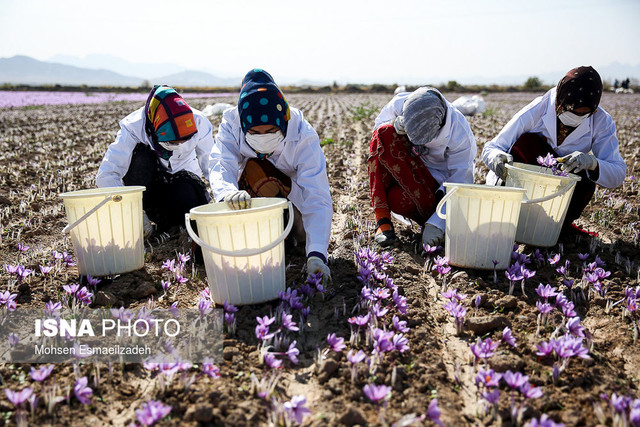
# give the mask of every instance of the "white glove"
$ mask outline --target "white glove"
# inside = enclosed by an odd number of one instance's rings
[[[592,171],[596,169],[598,165],[598,162],[595,156],[578,151],[574,151],[574,152],[566,156],[557,159],[558,163],[562,163],[561,169],[566,172],[571,172],[578,173],[584,170],[588,170]]]
[[[236,210],[242,209],[246,209],[251,207],[251,196],[246,191],[242,190],[237,191],[227,194],[224,198],[224,200],[231,209]]]
[[[504,181],[506,177],[507,170],[505,166],[506,163],[511,164],[513,163],[513,156],[504,152],[500,151],[490,160],[490,164],[487,165],[498,177]]]
[[[397,116],[393,121],[393,125],[396,131],[399,135],[406,135],[406,131],[404,125],[404,120],[403,116]]]
[[[422,240],[423,246],[428,245],[432,247],[442,243],[444,236],[444,232],[434,225],[432,224],[426,223],[423,228]]]
[[[154,227],[150,220],[149,219],[146,213],[143,210],[143,233],[145,238],[150,236],[152,235],[154,231]]]
[[[329,268],[320,258],[315,256],[312,256],[307,259],[307,275],[315,274],[321,271],[323,285],[330,285],[332,281],[331,273]]]

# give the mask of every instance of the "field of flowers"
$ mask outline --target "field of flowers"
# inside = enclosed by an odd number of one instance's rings
[[[301,109],[318,132],[326,157],[335,211],[329,252],[334,285],[324,288],[317,279],[304,280],[304,254],[296,251],[287,254],[287,289],[276,302],[252,306],[224,305],[224,344],[220,360],[197,363],[95,363],[80,359],[68,364],[0,364],[0,419],[7,423],[43,425],[330,425],[597,425],[640,426],[640,353],[638,301],[640,297],[640,207],[637,178],[640,173],[640,95],[605,94],[602,105],[616,120],[621,152],[628,165],[627,178],[620,189],[599,189],[579,224],[599,234],[596,238],[570,238],[547,250],[516,244],[508,270],[480,271],[449,266],[441,248],[430,248],[426,256],[413,250],[417,226],[398,225],[399,245],[384,251],[373,246],[373,213],[370,206],[366,162],[374,115],[390,99],[389,95],[299,95],[288,96],[291,105]],[[145,267],[138,271],[107,278],[79,277],[70,240],[61,232],[67,221],[59,193],[94,187],[94,177],[104,152],[118,130],[118,120],[144,103],[144,97],[115,103],[108,99],[90,105],[77,101],[12,104],[0,109],[0,310],[39,309],[49,317],[69,306],[106,307],[122,318],[141,311],[193,309],[207,314],[213,307],[203,266],[193,263],[191,244],[182,229],[146,240]],[[487,112],[469,119],[480,149],[515,113],[538,94],[487,94]],[[237,100],[230,96],[188,99],[194,108]],[[21,344],[16,334],[8,334],[9,349],[19,351]],[[475,182],[482,183],[487,170],[479,160]],[[458,94],[444,94],[452,102]],[[221,119],[211,118],[215,128]]]

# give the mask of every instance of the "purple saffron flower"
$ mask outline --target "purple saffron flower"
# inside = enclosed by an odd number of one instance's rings
[[[12,275],[17,273],[18,269],[18,265],[11,265],[5,264],[4,267],[7,272]]]
[[[520,372],[513,372],[509,370],[504,373],[503,378],[508,386],[514,389],[518,388],[524,384],[528,382],[529,377],[525,375]]]
[[[166,293],[170,287],[171,286],[171,282],[169,280],[165,281],[166,280],[161,280],[161,286],[164,292]]]
[[[267,327],[275,322],[275,317],[270,317],[265,315],[264,317],[260,318],[261,317],[256,317],[256,319],[259,325],[261,326],[265,326]]]
[[[564,316],[568,318],[572,318],[576,316],[577,316],[577,314],[574,309],[574,303],[569,301],[565,303],[565,304],[561,306],[561,310]]]
[[[13,391],[9,389],[5,389],[5,393],[8,399],[14,406],[18,407],[22,405],[26,401],[30,398],[34,391],[28,387],[20,391]]]
[[[530,419],[526,427],[563,427],[566,425],[562,423],[557,423],[546,414],[542,414],[539,420],[535,418]]]
[[[54,369],[54,365],[50,365],[46,366],[42,364],[37,370],[32,366],[29,374],[33,380],[38,382],[42,382],[47,379]]]
[[[176,274],[175,277],[177,283],[179,284],[183,284],[187,282],[188,282],[188,278],[182,276],[178,274]]]
[[[536,289],[536,293],[542,298],[546,299],[558,295],[556,291],[556,287],[553,287],[549,285],[550,284],[544,285],[540,284]]]
[[[539,156],[536,159],[539,165],[547,167],[551,167],[557,165],[557,161],[550,152],[545,157]]]
[[[522,384],[519,388],[520,391],[526,399],[536,399],[542,396],[543,394],[542,389],[539,387],[533,387],[529,382],[525,382],[527,383]]]
[[[184,265],[186,262],[190,260],[190,255],[186,254],[178,253],[178,261],[179,263]]]
[[[234,325],[236,320],[235,318],[235,314],[233,313],[224,313],[224,315],[225,323],[230,326],[232,326]]]
[[[32,270],[20,265],[17,269],[17,275],[19,276],[20,280],[24,279],[30,275],[33,271]]]
[[[179,312],[178,307],[177,309],[178,301],[177,301],[173,303],[172,304],[169,309],[169,310],[174,317],[177,317]]]
[[[282,326],[291,331],[299,331],[299,329],[296,323],[292,321],[292,315],[286,314],[283,310],[281,317],[282,322]]]
[[[585,261],[589,258],[589,253],[583,253],[585,254],[578,253],[578,255],[577,255],[580,260],[584,262]]]
[[[257,339],[261,341],[265,341],[270,339],[276,334],[274,333],[270,333],[269,328],[270,327],[260,324],[256,326],[255,331],[255,335]]]
[[[87,386],[88,380],[86,376],[79,378],[76,382],[74,386],[74,393],[77,399],[83,404],[91,404],[91,397],[93,392],[91,388]]]
[[[595,262],[598,267],[602,267],[606,265],[606,264],[597,254],[595,257]]]
[[[63,288],[66,293],[70,295],[74,295],[78,290],[80,288],[79,284],[72,284],[70,285],[63,285]]]
[[[436,398],[433,398],[430,402],[427,412],[427,416],[430,420],[436,424],[441,427],[444,427],[444,424],[440,421],[441,412],[438,406],[438,402]]]
[[[287,356],[289,359],[293,364],[297,364],[298,362],[298,356],[300,352],[296,347],[296,342],[298,341],[293,341],[289,346],[287,352],[286,351]]]
[[[430,255],[437,251],[438,247],[438,246],[423,245],[423,248],[427,255]]]
[[[601,280],[610,276],[611,274],[611,272],[610,271],[606,271],[602,268],[599,267],[594,270],[594,271],[598,276],[600,280]]]
[[[238,311],[238,308],[235,306],[227,302],[229,301],[227,300],[226,299],[223,305],[223,308],[226,313],[234,313]]]
[[[391,387],[384,385],[378,386],[374,384],[367,384],[363,387],[363,391],[368,399],[377,404],[378,404],[388,399],[392,389]]]
[[[306,402],[306,398],[301,395],[294,395],[291,400],[292,401],[285,402],[283,406],[286,412],[292,420],[293,419],[297,424],[301,424],[306,416],[311,414],[311,411],[305,407]]]
[[[517,347],[517,344],[510,328],[506,326],[502,332],[502,340],[514,348]]]
[[[11,347],[14,348],[17,346],[19,342],[19,338],[17,334],[13,332],[11,333],[10,333],[8,337],[8,341]]]
[[[549,264],[551,265],[555,265],[560,261],[561,255],[559,254],[554,254],[556,255],[552,255],[552,257],[548,259]]]
[[[30,249],[30,247],[26,245],[19,243],[18,243],[17,247],[20,252],[25,252]]]
[[[497,387],[501,378],[502,378],[502,374],[496,372],[492,369],[485,370],[481,368],[475,378],[475,382],[478,387],[481,384],[488,388],[491,387]]]
[[[563,279],[563,283],[570,291],[573,287],[574,283],[574,279]]]
[[[432,269],[436,269],[436,267],[442,267],[447,266],[449,261],[448,257],[444,256],[445,257],[438,256],[434,259],[433,263],[434,265]]]
[[[345,349],[344,338],[340,337],[339,337],[334,333],[332,333],[327,336],[327,340],[329,345],[332,349],[332,350],[336,352],[340,352]]]
[[[553,306],[548,303],[541,303],[540,301],[536,301],[536,306],[539,312],[543,315],[547,314],[553,310]]]
[[[372,311],[374,315],[378,318],[385,316],[388,313],[389,309],[388,307],[381,307],[379,303],[377,301],[372,307]]]
[[[392,297],[393,301],[396,306],[396,308],[400,314],[407,314],[408,306],[408,304],[405,296],[399,294],[396,289],[396,291],[394,291]]]
[[[392,342],[396,350],[402,353],[408,350],[409,350],[408,339],[403,336],[403,334],[395,334],[393,337]]]
[[[471,344],[470,347],[472,352],[477,359],[487,359],[493,356],[495,351],[500,343],[498,342],[494,342],[490,337],[483,341],[479,336],[475,344]]]
[[[47,266],[39,265],[39,269],[40,269],[42,275],[45,276],[50,273],[53,269],[55,267],[51,266]]]
[[[555,349],[555,342],[556,341],[552,340],[549,342],[544,342],[544,341],[536,345],[536,346],[538,350],[535,354],[541,357],[546,357],[550,355]]]
[[[136,410],[136,415],[137,421],[146,426],[150,426],[156,423],[162,419],[170,413],[173,407],[164,404],[158,400],[151,400],[142,404],[142,409]]]
[[[273,353],[267,352],[264,356],[264,360],[266,365],[271,369],[277,369],[281,368],[282,362],[282,360],[277,359],[275,355]]]
[[[16,298],[17,298],[17,294],[12,294],[8,291],[5,291],[0,293],[0,305],[5,305],[5,303],[8,307],[12,301],[13,303]]]
[[[584,328],[580,323],[580,318],[578,317],[573,317],[567,321],[566,327],[569,333],[574,336],[579,338],[583,338],[585,337],[584,332]]]
[[[372,291],[373,296],[377,299],[379,300],[383,300],[390,297],[390,291],[388,288],[378,287]]]
[[[483,392],[482,395],[485,400],[490,404],[493,405],[497,405],[499,401],[500,394],[499,389],[495,388],[491,390]]]
[[[167,269],[168,271],[173,272],[175,271],[175,261],[174,259],[168,260],[168,259],[163,262],[162,267],[163,269]]]
[[[81,289],[76,292],[75,297],[77,300],[85,304],[89,305],[92,301],[93,293],[89,292],[87,288],[86,287],[82,287]]]
[[[210,377],[216,379],[220,378],[219,368],[215,365],[213,363],[211,359],[209,358],[205,358],[202,363],[202,372],[209,376]]]
[[[362,316],[358,316],[352,317],[348,319],[348,323],[359,326],[360,327],[366,326],[369,322],[370,318],[370,314],[368,312],[366,315]]]
[[[352,364],[356,364],[361,362],[365,359],[366,355],[363,350],[359,350],[356,354],[353,349],[348,351],[347,356],[348,361]]]
[[[398,316],[394,315],[392,318],[392,324],[395,330],[399,332],[406,333],[410,330],[407,326],[407,322],[403,320],[399,320]]]
[[[87,283],[95,288],[100,282],[101,284],[101,279],[92,277],[93,276],[87,276]]]

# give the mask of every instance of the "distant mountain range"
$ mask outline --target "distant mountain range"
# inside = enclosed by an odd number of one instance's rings
[[[177,66],[169,64],[160,64],[153,66],[149,64],[140,64],[132,69],[145,73],[136,77],[114,71],[114,69],[126,69],[128,62],[114,57],[104,57],[112,59],[112,66],[106,67],[102,59],[97,61],[89,56],[88,63],[96,67],[79,66],[84,63],[75,61],[78,65],[65,64],[58,62],[50,62],[40,61],[27,56],[15,56],[10,58],[0,58],[0,83],[39,85],[50,85],[54,84],[71,85],[137,87],[146,84],[167,84],[175,86],[192,87],[222,87],[239,85],[241,78],[220,78],[206,72],[186,70]],[[167,73],[166,75],[146,74],[150,69]],[[74,57],[57,57],[61,59]]]
[[[63,55],[55,55],[48,61],[40,61],[27,56],[16,56],[9,58],[0,58],[0,83],[39,85],[77,85],[134,87],[146,84],[166,84],[185,87],[238,87],[243,76],[229,76],[219,77],[207,71],[188,70],[175,64],[165,63],[160,64],[140,63],[133,63],[114,56],[94,54],[81,58]],[[567,70],[561,70],[542,74],[520,75],[455,77],[443,78],[424,77],[395,82],[399,84],[441,84],[453,79],[464,85],[478,84],[521,85],[530,77],[536,76],[545,84],[554,85]],[[621,80],[628,77],[637,81],[640,77],[640,64],[633,66],[615,62],[606,66],[595,66],[603,79],[610,83],[616,79]],[[330,81],[297,80],[282,78],[278,82],[283,85],[310,86],[331,85]],[[375,83],[373,82],[352,82],[356,83]]]

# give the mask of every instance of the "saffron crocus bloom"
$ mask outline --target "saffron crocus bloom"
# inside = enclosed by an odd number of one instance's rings
[[[408,350],[409,350],[408,339],[403,336],[403,334],[395,334],[393,337],[392,342],[396,350],[402,353]]]
[[[264,356],[264,360],[266,365],[270,368],[272,369],[276,369],[281,368],[282,362],[282,360],[277,359],[275,355],[273,353],[267,352]]]
[[[177,308],[178,302],[177,300],[176,302],[172,303],[172,304],[169,309],[169,310],[174,317],[178,317],[179,309]]]
[[[172,272],[174,272],[175,268],[175,260],[173,259],[169,260],[165,260],[162,265],[162,268]]]
[[[539,156],[536,159],[539,165],[547,167],[551,167],[557,164],[557,161],[550,152],[545,157]]]
[[[392,324],[395,330],[402,333],[406,333],[410,330],[407,326],[407,322],[398,318],[395,314],[392,318]]]
[[[264,326],[268,326],[274,323],[275,321],[275,317],[270,317],[265,315],[264,317],[256,317],[256,319],[259,325]]]
[[[373,296],[378,300],[382,300],[390,297],[390,291],[388,288],[378,287],[372,291]]]
[[[306,398],[301,395],[296,395],[292,397],[291,401],[285,402],[283,406],[286,412],[292,420],[293,419],[297,424],[301,424],[306,416],[311,414],[311,411],[305,407],[306,402]]]
[[[169,280],[165,281],[166,280],[161,280],[161,286],[164,292],[168,292],[167,291],[170,287],[171,286],[171,282]]]
[[[283,310],[281,317],[282,322],[282,326],[291,331],[299,331],[299,329],[296,323],[292,321],[292,315],[287,314]]]
[[[502,340],[511,346],[515,348],[517,345],[514,337],[510,328],[509,327],[505,327],[502,332]]]
[[[17,334],[12,332],[13,333],[10,333],[8,337],[8,341],[11,347],[15,347],[17,346],[19,342],[19,338]]]
[[[518,388],[522,385],[528,382],[529,376],[524,375],[520,372],[513,372],[509,370],[503,374],[503,378],[508,386],[514,389]]]
[[[526,399],[536,399],[542,396],[543,394],[542,389],[539,387],[533,387],[529,382],[525,382],[527,383],[522,384],[519,388],[520,391]]]
[[[164,404],[160,401],[156,400],[152,400],[142,404],[142,409],[136,410],[136,415],[137,421],[146,426],[151,426],[159,421],[171,412],[172,407]]]
[[[33,380],[38,382],[42,382],[47,379],[54,369],[54,365],[49,365],[47,366],[41,365],[37,370],[32,366],[29,374]]]
[[[554,265],[558,263],[559,262],[561,257],[560,254],[556,254],[549,258],[548,261],[550,265]]]
[[[83,404],[91,404],[91,397],[93,392],[91,388],[87,386],[88,380],[86,376],[79,378],[76,382],[74,386],[74,393],[77,399]]]
[[[378,386],[374,384],[367,384],[363,387],[363,391],[368,399],[377,404],[378,404],[388,399],[392,389],[391,387],[384,385]]]
[[[296,342],[298,341],[293,341],[289,346],[287,352],[286,351],[287,356],[289,359],[293,364],[297,364],[298,362],[298,356],[300,352],[296,347]]]
[[[224,311],[228,313],[234,313],[238,311],[238,308],[235,306],[229,303],[228,304],[228,300],[225,300],[223,307]]]
[[[225,323],[230,326],[232,326],[234,325],[236,320],[235,318],[235,314],[233,313],[224,313],[224,315]]]
[[[87,276],[87,283],[91,286],[96,287],[100,282],[101,284],[101,279],[92,277],[93,276]]]
[[[430,401],[427,412],[427,417],[433,422],[439,426],[442,427],[444,426],[440,419],[441,413],[441,412],[438,406],[438,402],[436,398],[435,398]]]
[[[26,401],[30,398],[34,391],[28,387],[20,391],[13,391],[9,389],[5,389],[5,393],[8,399],[14,406],[18,407],[22,405]]]
[[[538,356],[543,357],[549,356],[554,350],[555,349],[554,340],[549,341],[551,342],[542,342],[538,344],[536,346],[538,350],[536,353]]]
[[[563,283],[570,291],[573,287],[574,283],[574,279],[563,279]]]
[[[580,318],[578,317],[573,317],[567,321],[566,327],[569,333],[574,336],[580,338],[581,338],[585,337],[584,332],[584,328],[580,323]]]
[[[26,245],[19,243],[18,243],[17,247],[20,252],[25,252],[30,249],[30,247]]]
[[[475,378],[476,386],[481,384],[488,388],[491,387],[497,387],[501,378],[502,378],[502,373],[497,373],[492,369],[479,369],[478,373]]]
[[[547,414],[543,414],[539,419],[534,418],[530,419],[526,426],[529,427],[563,427],[566,425],[562,423],[557,423],[552,419],[547,416]]]
[[[5,264],[4,267],[7,272],[12,275],[17,273],[18,269],[18,265],[11,265]]]
[[[6,292],[0,292],[0,305],[8,305],[17,298],[17,294],[12,294],[8,291],[4,291]]]
[[[176,274],[175,277],[176,282],[179,284],[183,284],[187,282],[188,282],[188,278],[182,276],[178,274]]]
[[[77,284],[72,284],[70,285],[63,285],[63,289],[66,293],[70,295],[74,295],[78,290],[81,287]]]
[[[495,351],[499,344],[499,342],[495,342],[490,338],[485,339],[484,341],[478,337],[476,344],[471,344],[470,348],[476,359],[487,359],[493,356]]]
[[[53,266],[46,266],[40,265],[39,268],[43,276],[45,276],[50,273],[53,269]]]
[[[405,296],[399,294],[396,289],[393,293],[392,298],[397,310],[400,314],[407,314],[408,306],[408,304]]]
[[[87,288],[86,287],[82,287],[77,293],[76,291],[75,297],[77,300],[83,303],[88,305],[92,303],[93,293],[89,292]]]
[[[373,330],[373,337],[374,341],[373,343],[374,351],[379,354],[392,351],[395,347],[392,341],[394,334],[392,331],[385,331],[381,329],[377,328]]]
[[[587,253],[583,253],[585,254],[578,253],[578,255],[577,255],[580,260],[584,262],[585,261],[589,258],[589,254]]]
[[[355,316],[348,319],[348,323],[359,326],[360,327],[366,326],[369,322],[370,318],[370,314],[368,312],[366,315],[362,316]]]
[[[186,262],[190,260],[190,255],[186,254],[178,253],[178,261],[179,263],[184,265]]]
[[[546,299],[558,295],[557,291],[556,293],[556,288],[551,286],[548,284],[544,285],[540,284],[536,289],[536,293],[542,298]]]
[[[352,364],[356,364],[361,362],[365,359],[366,355],[363,350],[359,350],[356,354],[353,349],[348,351],[347,356],[348,361]]]
[[[255,331],[255,335],[257,339],[261,341],[265,341],[270,339],[275,335],[274,333],[270,333],[269,328],[270,327],[260,324],[256,326]]]
[[[548,303],[541,303],[540,301],[536,301],[536,306],[539,312],[544,315],[547,314],[553,310],[553,306],[552,306]]]
[[[345,338],[339,337],[334,333],[332,333],[327,336],[327,339],[328,343],[332,350],[336,352],[340,352],[345,349],[344,339]]]
[[[497,405],[499,401],[500,393],[499,389],[495,388],[491,390],[483,392],[482,395],[485,400],[490,404],[493,405]]]
[[[388,313],[389,309],[388,307],[381,307],[378,301],[372,307],[372,311],[374,315],[378,318],[385,316]]]
[[[209,376],[210,377],[216,379],[220,378],[219,368],[215,365],[213,363],[211,359],[209,358],[205,358],[202,364],[202,372]]]

